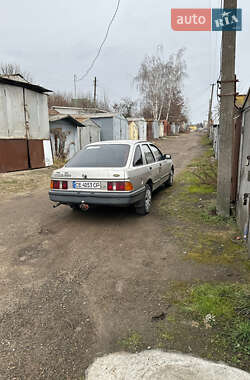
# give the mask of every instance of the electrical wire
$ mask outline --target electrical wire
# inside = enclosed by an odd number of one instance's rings
[[[79,78],[77,78],[77,81],[81,81],[82,80],[87,76],[94,66],[98,58],[105,43],[108,37],[109,32],[113,22],[114,22],[116,16],[118,12],[121,0],[118,0],[116,8],[114,13],[110,21],[104,38],[100,46],[96,55],[88,69],[86,71],[84,75],[83,75]]]

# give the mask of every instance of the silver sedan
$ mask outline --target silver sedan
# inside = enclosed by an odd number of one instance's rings
[[[157,146],[147,141],[121,140],[119,141],[108,141],[89,144],[76,154],[64,167],[53,172],[51,180],[51,188],[49,192],[50,201],[57,202],[57,205],[63,204],[68,205],[75,209],[88,209],[90,205],[128,206],[134,205],[137,213],[141,215],[149,214],[151,206],[152,193],[163,184],[173,186],[174,168],[173,162],[170,155],[162,153]]]

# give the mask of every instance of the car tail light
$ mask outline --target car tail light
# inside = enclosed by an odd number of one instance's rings
[[[107,186],[108,191],[113,191],[113,182],[109,182],[108,181]]]
[[[68,182],[66,181],[62,181],[62,189],[68,189]]]
[[[125,182],[116,182],[116,188],[115,186],[116,191],[125,191]]]
[[[60,189],[60,181],[58,181],[52,180],[51,183],[51,189]]]
[[[133,186],[132,183],[127,181],[126,183],[125,181],[125,191],[132,191],[133,190]]]
[[[107,190],[110,191],[131,191],[133,190],[133,186],[131,182],[125,181],[121,181],[117,182],[108,182],[107,185]]]

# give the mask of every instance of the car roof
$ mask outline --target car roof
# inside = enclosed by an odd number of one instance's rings
[[[127,144],[132,146],[139,143],[150,143],[149,141],[143,140],[112,140],[108,141],[101,141],[89,144],[87,145],[95,145],[112,144]]]

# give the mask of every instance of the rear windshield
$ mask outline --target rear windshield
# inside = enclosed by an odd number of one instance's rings
[[[129,153],[130,147],[128,144],[104,144],[100,145],[94,145],[85,147],[85,148],[77,153],[65,166],[68,167],[123,167],[126,165]]]

